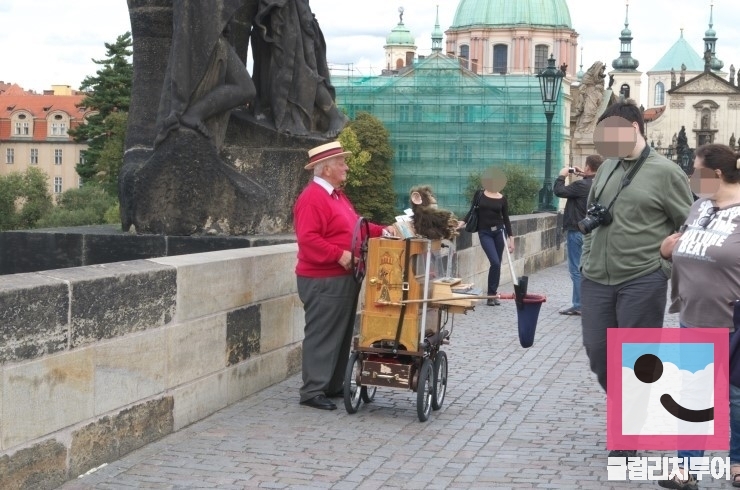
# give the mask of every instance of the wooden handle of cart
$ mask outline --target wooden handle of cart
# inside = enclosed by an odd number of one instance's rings
[[[499,294],[497,295],[467,295],[452,297],[422,299],[407,300],[396,303],[388,303],[391,304],[396,304],[425,303],[423,302],[432,303],[442,303],[450,301],[472,300],[477,299],[502,299],[506,300],[511,299],[515,299],[515,294]]]

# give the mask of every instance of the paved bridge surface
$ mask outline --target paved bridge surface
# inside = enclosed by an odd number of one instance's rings
[[[405,389],[379,389],[373,403],[361,405],[357,414],[348,414],[339,398],[337,411],[324,411],[298,406],[299,374],[253,395],[209,417],[62,486],[64,490],[152,488],[159,489],[369,489],[520,488],[607,489],[658,488],[655,482],[609,482],[605,444],[606,399],[590,370],[582,344],[580,318],[558,315],[558,310],[569,305],[571,287],[566,263],[529,276],[529,292],[548,295],[541,309],[534,346],[525,350],[518,343],[516,313],[514,301],[504,301],[501,307],[480,305],[466,315],[456,315],[450,346],[445,346],[449,361],[449,385],[442,409],[432,413],[428,421],[420,424],[416,412],[416,394]],[[703,478],[699,488],[730,488],[730,482]],[[646,452],[639,455],[668,457],[672,452]],[[677,325],[677,317],[668,315],[665,325]],[[717,451],[707,455],[726,457],[727,452]],[[501,286],[504,293],[513,291],[510,284]]]

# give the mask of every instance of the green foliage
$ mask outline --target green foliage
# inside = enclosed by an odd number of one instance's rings
[[[112,224],[121,224],[120,210],[120,206],[118,202],[116,204],[112,206],[105,212],[104,217],[105,223]]]
[[[106,155],[106,166],[99,168],[100,160],[107,142],[114,135],[111,131],[111,125],[117,127],[115,123],[106,121],[114,113],[128,113],[130,103],[133,67],[129,60],[132,54],[132,41],[130,32],[117,37],[115,44],[106,43],[106,59],[93,61],[101,67],[94,76],[87,76],[79,88],[84,91],[89,91],[80,105],[97,111],[97,113],[88,117],[86,123],[68,131],[76,142],[85,143],[89,146],[84,152],[84,163],[77,165],[76,170],[85,183],[90,181],[101,171],[110,171],[110,155]]]
[[[108,137],[106,139],[100,152],[96,167],[96,173],[93,179],[102,185],[106,192],[112,196],[118,196],[118,178],[122,164],[126,131],[127,125],[128,114],[124,112],[117,112],[109,115],[104,122]]]
[[[348,186],[357,187],[361,186],[368,174],[366,166],[371,159],[371,155],[367,150],[363,150],[360,144],[356,134],[350,126],[347,126],[339,135],[338,139],[346,151],[353,152],[345,159],[349,168],[346,185]]]
[[[106,223],[106,215],[112,207],[117,206],[116,199],[110,195],[99,185],[91,183],[85,185],[81,188],[67,190],[58,197],[56,207],[49,213],[37,222],[37,227],[45,228],[49,227],[78,226],[100,224]]]
[[[30,168],[24,173],[15,172],[4,176],[0,176],[0,230],[27,229],[33,227],[36,221],[53,207],[51,196],[47,187],[48,177],[40,170],[36,168]]]
[[[389,133],[380,120],[366,112],[359,112],[354,120],[350,122],[349,127],[355,134],[361,148],[371,156],[364,166],[364,175],[358,182],[353,179],[348,182],[345,190],[359,214],[374,222],[385,224],[392,223],[396,214],[394,207],[395,195],[392,185],[392,170],[390,164],[393,154]]]
[[[509,205],[509,215],[530,214],[537,208],[537,197],[541,184],[536,178],[531,175],[531,171],[526,167],[519,165],[505,165],[503,170],[507,178],[507,183],[502,192],[505,195]],[[481,188],[481,173],[474,173],[469,175],[468,182],[465,190],[465,194],[469,201],[471,201],[475,191]]]

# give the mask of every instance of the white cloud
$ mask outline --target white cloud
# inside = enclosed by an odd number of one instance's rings
[[[713,407],[714,391],[714,364],[710,364],[705,368],[695,373],[678,369],[676,365],[669,362],[663,362],[664,370],[659,380],[653,383],[643,383],[635,377],[633,369],[622,367],[622,433],[628,435],[713,435],[713,421],[697,423],[680,420],[666,411],[659,399],[664,394],[670,394],[679,405],[692,410],[701,410]]]
[[[0,32],[0,80],[17,83],[25,88],[40,91],[56,83],[67,84],[77,88],[84,77],[95,73],[97,66],[90,59],[104,59],[105,51],[104,42],[114,42],[117,36],[130,29],[127,4],[124,0],[77,0],[73,2],[60,2],[56,0],[0,0],[0,7],[5,22]],[[310,5],[320,24],[328,45],[327,58],[332,64],[352,64],[358,74],[378,73],[384,62],[383,46],[386,37],[398,22],[398,6],[404,6],[403,22],[415,37],[419,54],[428,54],[431,49],[431,32],[434,26],[437,4],[442,31],[447,30],[453,22],[459,0],[378,0],[374,2],[323,0],[310,0]],[[633,0],[630,5],[629,24],[633,37],[633,56],[640,61],[639,70],[645,72],[654,66],[679,37],[682,26],[686,39],[698,54],[702,55],[704,31],[708,28],[709,3],[686,0]],[[586,70],[596,59],[610,64],[618,56],[620,47],[619,35],[624,26],[625,6],[623,2],[596,2],[592,0],[568,0],[572,24],[580,35],[578,48],[583,47],[583,64]],[[740,12],[730,0],[714,0],[714,28],[718,35],[717,55],[725,64],[725,72],[733,62],[740,67]]]

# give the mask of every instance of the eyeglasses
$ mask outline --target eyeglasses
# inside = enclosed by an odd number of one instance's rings
[[[699,219],[697,223],[702,229],[706,229],[711,222],[714,218],[719,210],[719,207],[715,207],[707,208],[706,214]]]

